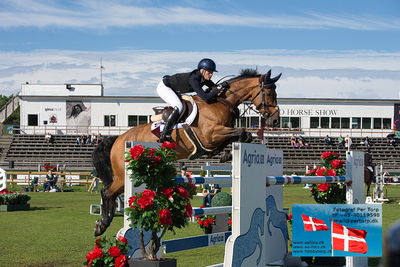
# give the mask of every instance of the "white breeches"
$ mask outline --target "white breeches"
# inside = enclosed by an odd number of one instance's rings
[[[177,107],[179,109],[179,113],[181,113],[183,109],[183,107],[181,101],[174,91],[170,88],[165,85],[162,80],[161,80],[158,85],[156,90],[158,95],[167,103],[173,107]]]

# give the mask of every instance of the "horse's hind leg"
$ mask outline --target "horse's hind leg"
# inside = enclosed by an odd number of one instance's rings
[[[113,219],[115,213],[116,205],[117,205],[116,200],[117,195],[115,194],[110,196],[108,190],[109,187],[103,187],[101,191],[102,200],[102,204],[101,211],[102,219],[96,221],[95,230],[95,236],[98,236],[103,234],[111,223]]]

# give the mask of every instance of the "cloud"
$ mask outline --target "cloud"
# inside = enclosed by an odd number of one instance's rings
[[[196,67],[199,59],[206,57],[211,57],[216,61],[219,72],[215,74],[214,82],[227,75],[238,75],[241,69],[248,68],[256,68],[263,73],[272,68],[272,75],[283,73],[282,77],[278,84],[278,97],[330,98],[397,99],[398,95],[400,78],[400,53],[384,53],[373,51],[326,51],[274,50],[247,50],[220,52],[188,52],[125,50],[97,52],[62,50],[38,50],[27,52],[0,52],[0,86],[1,94],[14,94],[18,92],[21,84],[27,81],[31,83],[56,84],[71,83],[100,83],[100,58],[103,58],[103,80],[106,95],[145,96],[156,96],[155,88],[164,75],[180,72],[190,71]]]
[[[307,29],[323,29],[336,28],[356,30],[400,30],[400,21],[398,17],[389,16],[381,17],[370,15],[357,16],[353,14],[337,14],[310,12],[291,15],[282,13],[278,15],[275,10],[268,14],[266,10],[264,14],[245,12],[238,10],[226,10],[222,8],[213,12],[209,6],[201,8],[196,4],[186,2],[186,7],[169,4],[163,4],[163,6],[153,6],[145,5],[140,1],[131,2],[123,1],[111,1],[105,0],[72,2],[67,5],[63,1],[49,0],[44,1],[24,0],[14,0],[0,3],[0,28],[7,29],[21,27],[52,27],[99,30],[105,30],[113,27],[126,28],[149,26],[184,25],[205,25],[238,26],[264,28]]]

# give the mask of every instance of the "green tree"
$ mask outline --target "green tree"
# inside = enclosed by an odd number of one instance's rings
[[[19,125],[20,121],[20,108],[18,108],[2,123],[5,125]],[[0,95],[0,109],[2,109],[13,97],[13,95],[8,96],[2,95]]]

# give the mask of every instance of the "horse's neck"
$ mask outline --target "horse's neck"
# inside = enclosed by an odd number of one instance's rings
[[[232,86],[230,90],[228,92],[226,97],[226,101],[229,102],[232,106],[236,107],[240,105],[242,103],[246,101],[251,100],[252,90],[254,90],[254,85],[251,85],[248,83],[243,82],[243,83]]]

